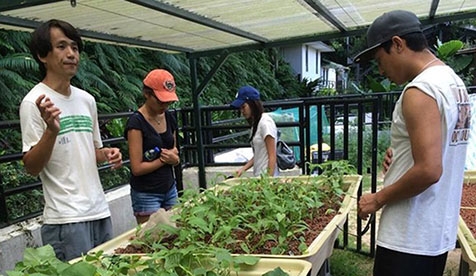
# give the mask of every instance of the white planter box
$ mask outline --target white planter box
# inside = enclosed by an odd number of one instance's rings
[[[359,175],[346,176],[344,180],[349,186],[346,192],[340,208],[335,216],[314,240],[309,247],[306,253],[302,255],[296,255],[292,256],[286,255],[271,255],[257,254],[253,256],[259,256],[266,266],[274,264],[284,269],[280,264],[292,264],[294,261],[309,261],[312,265],[311,275],[316,275],[326,260],[331,256],[335,241],[345,222],[353,204],[356,204],[357,193],[362,177]],[[91,250],[90,252],[96,252],[101,250],[108,254],[114,254],[114,250],[118,248],[123,248],[127,246],[136,233],[136,229],[134,228],[111,240]],[[304,180],[314,176],[290,176],[286,177],[279,177],[283,179],[296,178]],[[243,179],[230,179],[225,182],[232,185],[240,183]],[[289,275],[302,275],[292,273]],[[248,274],[251,275],[262,275],[260,274]],[[249,275],[247,274],[238,274],[241,275]]]

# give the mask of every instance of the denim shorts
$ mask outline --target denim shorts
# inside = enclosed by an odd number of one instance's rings
[[[136,191],[131,188],[131,198],[133,211],[135,216],[147,216],[152,214],[159,210],[160,208],[169,209],[178,202],[178,194],[175,182],[166,194],[159,194],[143,192]]]

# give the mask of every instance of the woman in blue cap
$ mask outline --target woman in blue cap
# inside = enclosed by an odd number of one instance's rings
[[[251,126],[250,142],[254,156],[242,167],[236,172],[238,177],[250,168],[253,167],[253,176],[259,176],[262,174],[267,174],[271,176],[276,176],[280,173],[277,166],[276,145],[278,136],[276,124],[270,116],[264,112],[263,104],[260,99],[260,94],[258,90],[251,86],[244,86],[239,89],[235,99],[230,105],[236,108],[239,108],[241,113]]]

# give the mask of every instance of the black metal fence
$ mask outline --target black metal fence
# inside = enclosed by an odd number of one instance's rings
[[[355,166],[359,174],[366,175],[372,192],[376,191],[377,184],[378,156],[378,145],[380,136],[386,133],[390,122],[391,112],[398,96],[398,91],[389,93],[376,93],[364,95],[348,95],[340,96],[307,98],[296,100],[265,102],[265,111],[271,111],[279,109],[285,113],[289,110],[297,111],[290,120],[277,121],[277,125],[281,132],[291,131],[298,134],[291,140],[285,141],[299,153],[298,163],[303,174],[312,174],[309,165],[315,162],[321,162],[327,159],[347,159]],[[207,106],[200,109],[202,130],[198,131],[195,127],[196,119],[193,108],[185,108],[174,110],[177,119],[179,123],[179,147],[181,159],[181,167],[176,171],[178,188],[183,189],[181,170],[184,168],[200,165],[198,151],[204,152],[204,166],[219,166],[238,165],[234,163],[214,163],[214,157],[221,152],[236,148],[249,147],[248,139],[249,127],[245,120],[240,117],[237,110],[232,109],[228,106]],[[41,197],[41,183],[37,181],[30,183],[23,183],[17,187],[7,188],[0,174],[0,228],[8,225],[37,216],[42,212],[38,210],[14,219],[10,219],[7,203],[7,198],[35,190],[39,191]],[[111,137],[107,134],[103,138],[105,145],[115,145],[120,147],[125,145],[125,141],[122,135]],[[20,149],[18,153],[0,155],[0,164],[20,161],[22,156]],[[119,118],[127,118],[131,113],[124,113],[104,115],[99,116],[101,124]],[[0,122],[0,131],[4,129],[19,129],[19,121]],[[362,222],[357,218],[357,250],[361,251]],[[371,232],[371,255],[373,255],[375,236],[375,222],[367,227]],[[318,146],[316,151],[312,153],[311,148],[313,142],[318,145],[328,144],[331,149],[327,152],[322,146]],[[202,135],[203,144],[198,144],[197,135]],[[100,171],[108,169],[108,166],[98,168]],[[347,235],[344,234],[344,244],[347,244]],[[362,192],[362,186],[359,190],[359,197]],[[346,234],[348,230],[346,224],[345,228]],[[127,158],[124,164],[128,165]]]

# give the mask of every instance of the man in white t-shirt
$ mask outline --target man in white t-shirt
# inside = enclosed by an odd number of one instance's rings
[[[77,257],[94,247],[112,238],[112,226],[109,209],[98,174],[97,163],[109,162],[114,170],[122,165],[122,157],[118,148],[104,148],[101,140],[95,99],[85,91],[71,85],[71,78],[76,74],[83,45],[80,35],[74,27],[64,21],[52,19],[42,24],[33,32],[30,47],[33,57],[37,60],[43,79],[23,99],[20,108],[20,116],[23,150],[23,161],[27,172],[33,175],[39,175],[42,182],[45,202],[41,232],[43,244],[49,244],[53,247],[58,258],[62,260],[69,260]]]
[[[466,88],[462,80],[430,51],[419,20],[412,12],[397,10],[384,14],[376,19],[369,28],[367,34],[368,49],[358,55],[353,61],[360,62],[375,59],[381,74],[398,84],[407,83],[396,105],[392,116],[391,137],[391,148],[387,153],[387,160],[384,164],[385,175],[383,188],[374,194],[363,194],[359,201],[358,214],[363,219],[382,208],[377,239],[377,247],[374,268],[374,276],[390,276],[394,275],[417,276],[432,276],[443,275],[448,251],[455,248],[466,152],[468,140],[470,107]]]

